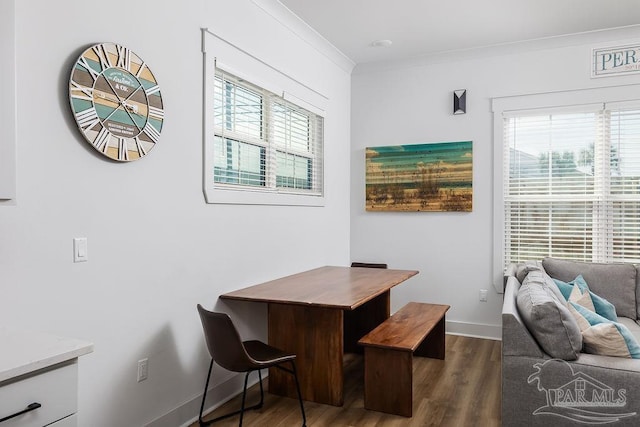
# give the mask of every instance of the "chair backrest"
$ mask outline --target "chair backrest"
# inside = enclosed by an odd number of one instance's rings
[[[351,267],[359,267],[374,268],[387,269],[387,264],[385,263],[374,263],[356,262],[352,262]]]
[[[202,324],[208,351],[215,362],[222,367],[228,370],[238,372],[243,372],[251,369],[253,364],[252,360],[245,349],[240,336],[231,319],[226,313],[220,313],[208,311],[199,304],[197,306]]]

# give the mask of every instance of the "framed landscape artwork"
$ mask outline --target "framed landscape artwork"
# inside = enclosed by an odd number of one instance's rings
[[[472,141],[460,141],[406,145],[371,147],[366,147],[366,211],[457,211],[468,212],[472,211],[472,159]]]

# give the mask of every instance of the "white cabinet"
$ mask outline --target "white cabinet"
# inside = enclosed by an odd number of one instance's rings
[[[0,354],[0,420],[11,417],[0,423],[0,427],[39,427],[51,425],[57,427],[73,427],[77,425],[78,395],[78,357],[92,351],[93,345],[90,343],[41,334],[16,333],[0,329],[0,346],[3,350]]]
[[[10,201],[16,197],[16,113],[15,46],[15,0],[0,0],[0,59],[0,106],[0,204]]]
[[[52,427],[75,427],[78,425],[77,422],[77,416],[74,414],[70,416],[58,421],[55,423],[50,426]]]
[[[77,410],[77,381],[78,377],[77,362],[72,362],[35,372],[0,386],[0,405],[2,409],[1,418],[21,412],[30,405],[40,404],[42,406],[1,423],[1,427],[40,427],[45,426],[74,414]]]

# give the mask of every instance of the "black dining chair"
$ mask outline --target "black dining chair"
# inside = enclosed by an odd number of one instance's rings
[[[352,262],[350,267],[357,267],[374,268],[387,269],[388,267],[386,263],[376,263],[356,262]]]
[[[238,332],[228,314],[208,311],[198,303],[197,307],[203,327],[207,347],[212,359],[209,368],[199,415],[199,426],[206,426],[223,419],[240,414],[239,426],[242,426],[244,412],[247,410],[258,409],[263,406],[264,394],[262,382],[261,369],[275,367],[291,373],[294,377],[303,420],[302,427],[306,426],[306,417],[295,366],[296,354],[288,353],[257,340],[242,341]],[[220,366],[230,371],[237,372],[245,372],[241,409],[207,421],[203,421],[203,412],[214,361]],[[260,402],[252,406],[245,408],[247,385],[249,374],[254,371],[258,371],[260,387]],[[281,365],[290,363],[291,369]]]

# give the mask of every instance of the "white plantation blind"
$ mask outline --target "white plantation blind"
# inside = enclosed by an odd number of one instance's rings
[[[640,103],[612,103],[587,106],[543,109],[532,111],[503,112],[503,146],[504,264],[550,256],[584,261],[603,262],[640,262]]]
[[[322,162],[323,120],[320,116],[294,104],[277,95],[218,69],[215,78],[213,103],[214,113],[214,181],[221,186],[245,187],[249,189],[318,195],[322,195]]]
[[[322,118],[282,99],[273,98],[272,109],[272,137],[276,152],[277,162],[276,186],[282,188],[290,188],[294,190],[313,191],[314,188],[319,188],[322,181],[322,162],[323,122]]]
[[[608,230],[611,234],[610,251],[607,255],[608,259],[636,261],[640,260],[640,105],[620,107],[611,106],[612,110],[608,120],[611,144],[610,179],[610,204],[607,208],[609,212],[610,222]]]
[[[213,143],[214,161],[214,179],[215,183],[247,186],[266,187],[266,174],[267,168],[266,161],[267,144],[265,136],[264,105],[263,95],[260,89],[252,87],[247,84],[242,85],[232,76],[220,72],[215,76],[213,105],[214,109],[214,139]]]

